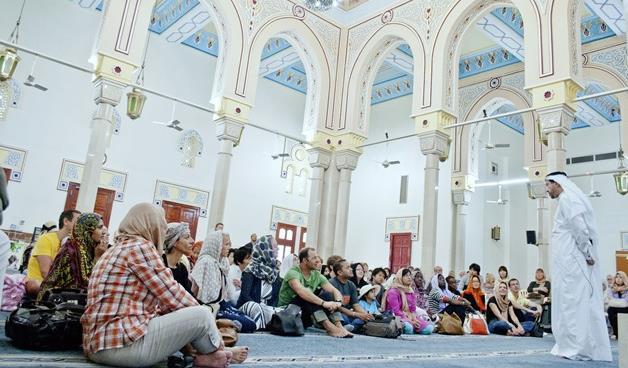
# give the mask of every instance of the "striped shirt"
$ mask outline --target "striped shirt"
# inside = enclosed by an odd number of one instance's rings
[[[95,353],[101,350],[118,348],[128,346],[145,335],[151,318],[183,308],[198,305],[195,299],[174,279],[171,271],[164,264],[154,244],[139,237],[123,241],[108,249],[95,265],[89,282],[87,306],[81,321],[83,328],[83,348],[86,354]]]

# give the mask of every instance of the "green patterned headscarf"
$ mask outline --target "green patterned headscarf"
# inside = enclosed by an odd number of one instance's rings
[[[92,238],[92,234],[99,226],[102,220],[100,215],[93,213],[84,213],[79,216],[71,235],[63,244],[54,260],[50,270],[48,274],[41,284],[41,289],[38,299],[42,297],[44,292],[49,289],[56,288],[71,288],[86,289],[93,266],[94,260],[94,252],[97,245]]]

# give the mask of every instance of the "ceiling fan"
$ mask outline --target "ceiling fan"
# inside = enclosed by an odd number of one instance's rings
[[[271,158],[272,156],[273,160],[275,160],[281,157],[282,158],[288,157],[291,155],[287,153],[278,153],[276,154],[271,154]]]
[[[503,199],[502,194],[502,185],[499,185],[498,188],[498,199],[496,200],[487,200],[486,203],[492,204],[505,205],[508,201],[507,199]]]
[[[185,130],[180,126],[181,122],[175,118],[176,107],[176,103],[177,102],[173,101],[172,109],[171,118],[169,122],[162,122],[154,121],[151,123],[164,126],[171,128],[179,132]]]
[[[31,87],[33,87],[42,91],[46,91],[49,89],[48,88],[40,84],[35,82],[34,70],[37,62],[38,61],[38,57],[36,56],[31,68],[31,71],[27,78],[23,83],[25,85]]]
[[[481,149],[484,150],[490,150],[498,148],[509,148],[511,144],[505,143],[493,143],[492,138],[492,121],[489,120],[487,123],[488,123],[488,139],[487,141]],[[483,110],[484,117],[488,117],[487,116],[486,110]]]
[[[379,163],[385,168],[387,168],[392,165],[396,165],[400,164],[400,161],[398,160],[393,160],[389,161],[388,158],[388,149],[389,141],[388,143],[389,136],[387,132],[385,132],[386,144],[386,158],[384,161],[380,162]]]

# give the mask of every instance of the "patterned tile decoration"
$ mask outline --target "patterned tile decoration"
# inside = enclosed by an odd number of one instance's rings
[[[200,217],[207,217],[207,212],[209,204],[210,192],[204,190],[157,180],[156,182],[153,203],[160,206],[163,200],[164,200],[201,208]]]
[[[301,62],[298,63],[286,68],[279,69],[263,78],[273,81],[299,92],[306,94],[307,90],[307,77],[304,70]]]
[[[597,15],[593,15],[583,19],[581,25],[581,40],[583,44],[584,44],[610,37],[615,36],[615,32],[599,17]]]
[[[585,0],[585,3],[588,9],[593,13],[598,15],[611,28],[612,28],[615,33],[620,35],[625,34],[626,28],[624,11],[623,5],[621,0]]]
[[[610,122],[616,122],[621,120],[619,105],[619,102],[615,96],[604,96],[593,99],[586,100],[585,103],[594,110]],[[606,89],[596,83],[589,83],[584,90],[578,92],[577,96],[589,95],[606,91]]]
[[[213,33],[201,30],[191,35],[185,40],[181,43],[191,47],[213,56],[216,57],[218,56],[219,48],[219,40],[218,35]]]
[[[271,213],[270,230],[277,230],[277,223],[283,223],[300,227],[307,227],[308,219],[308,214],[304,212],[298,211],[272,205]]]
[[[390,217],[386,218],[385,229],[385,241],[390,241],[390,233],[411,233],[411,237],[412,241],[418,241],[419,225],[420,216],[412,216],[410,217]]]
[[[149,30],[158,34],[162,33],[184,16],[193,8],[199,5],[199,0],[164,0],[155,7],[150,23]]]
[[[115,200],[119,202],[124,201],[124,195],[126,187],[127,173],[119,171],[103,168],[100,174],[99,187],[115,191]],[[84,168],[84,164],[82,163],[66,159],[63,159],[57,189],[63,191],[67,191],[70,182],[79,183],[81,182]]]
[[[18,148],[7,146],[0,145],[0,167],[11,169],[11,177],[7,179],[12,181],[19,182],[21,181],[24,170],[27,155],[27,151]]]
[[[523,21],[521,15],[517,9],[513,7],[502,7],[492,11],[491,14],[501,20],[503,24],[504,24],[521,36],[525,35],[524,34],[524,26]]]
[[[413,75],[404,74],[391,80],[384,81],[373,85],[371,93],[371,104],[373,105],[412,94],[413,88]]]
[[[506,126],[512,129],[521,134],[524,134],[524,129],[523,120],[521,115],[512,115],[512,116],[495,119]],[[494,111],[492,115],[502,114],[508,112],[515,111],[514,106],[509,104],[505,104]]]
[[[488,49],[482,50],[461,57],[459,65],[459,79],[463,79],[469,77],[489,71],[510,65],[515,64],[520,62],[518,58],[507,50],[501,47],[496,47]]]

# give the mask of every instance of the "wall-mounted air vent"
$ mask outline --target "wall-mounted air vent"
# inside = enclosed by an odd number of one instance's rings
[[[573,164],[583,163],[590,162],[607,160],[612,159],[617,159],[617,152],[609,152],[611,153],[606,153],[590,155],[580,156],[565,159],[568,165]]]

